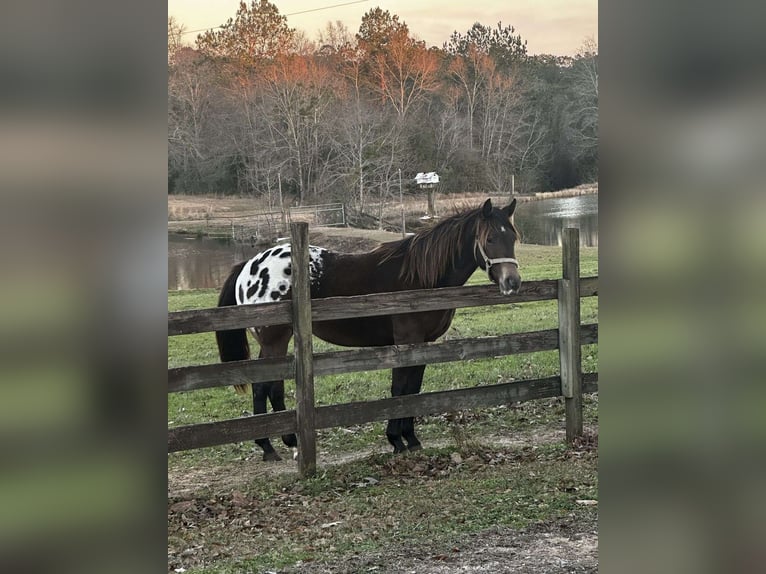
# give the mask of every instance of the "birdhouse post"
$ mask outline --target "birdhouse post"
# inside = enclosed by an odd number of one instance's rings
[[[439,175],[435,172],[421,172],[416,175],[415,180],[420,189],[423,189],[427,191],[427,214],[432,217],[436,215],[435,202],[435,189],[440,180]]]

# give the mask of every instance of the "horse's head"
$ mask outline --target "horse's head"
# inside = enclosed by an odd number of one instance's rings
[[[517,204],[515,199],[507,206],[500,209],[493,207],[489,198],[481,208],[480,222],[477,228],[475,251],[478,255],[477,264],[486,271],[490,280],[498,285],[503,295],[508,295],[518,292],[521,282],[518,263],[515,258],[514,250],[518,236],[518,232],[510,219]]]

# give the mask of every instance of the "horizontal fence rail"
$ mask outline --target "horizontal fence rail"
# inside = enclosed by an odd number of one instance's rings
[[[296,380],[296,409],[168,429],[168,453],[293,433],[299,436],[299,470],[303,477],[316,471],[316,430],[382,420],[501,405],[541,398],[565,397],[567,441],[582,433],[582,393],[598,391],[598,373],[582,373],[580,346],[598,343],[598,324],[580,324],[580,297],[598,296],[598,277],[579,277],[579,238],[577,230],[569,228],[563,234],[563,279],[525,282],[513,299],[501,294],[496,285],[470,286],[341,297],[309,299],[308,274],[298,273],[294,276],[293,298],[303,303],[294,309],[292,301],[172,312],[168,316],[168,336],[292,323],[296,338],[296,355],[168,369],[168,393],[287,379]],[[443,340],[438,342],[353,349],[314,354],[310,343],[312,322],[495,305],[507,305],[546,300],[558,300],[559,328],[468,339]],[[558,376],[394,397],[369,401],[319,406],[314,405],[314,376],[497,357],[558,349],[562,374]],[[293,265],[297,269],[296,259],[308,261],[308,224],[292,223]]]
[[[298,221],[309,221],[316,225],[328,227],[335,226],[346,226],[346,212],[344,203],[335,203],[331,204],[326,204],[310,206],[289,207],[288,214],[291,222]]]
[[[331,297],[312,300],[312,321],[332,320],[404,313],[530,302],[557,299],[558,295],[558,280],[541,280],[523,283],[519,293],[511,299],[501,293],[495,285],[453,287],[384,293],[346,297]],[[168,316],[168,335],[173,336],[231,329],[287,324],[292,323],[292,301],[220,307],[171,312]],[[586,277],[580,279],[581,296],[594,296],[598,294],[598,277]]]
[[[443,342],[363,348],[357,350],[326,352],[313,355],[314,375],[326,375],[388,369],[398,367],[441,363],[553,350],[558,349],[558,329],[480,338],[447,340]],[[279,359],[261,359],[168,369],[168,392],[176,392],[239,384],[255,383],[295,378],[294,355]],[[581,344],[597,343],[598,323],[581,325]]]
[[[518,381],[482,386],[401,396],[382,399],[316,407],[316,425],[318,429],[357,425],[375,421],[414,416],[423,416],[458,410],[490,407],[537,399],[561,396],[561,377],[554,376],[545,378]],[[276,413],[262,414],[214,422],[169,428],[168,451],[172,452],[219,445],[297,432],[296,412],[291,410]],[[597,392],[597,373],[583,373],[583,392]]]

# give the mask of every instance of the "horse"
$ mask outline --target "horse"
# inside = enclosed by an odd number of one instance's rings
[[[481,207],[455,214],[424,230],[400,240],[384,243],[369,252],[358,254],[337,253],[317,246],[309,246],[311,298],[318,298],[457,286],[464,285],[477,268],[481,268],[505,296],[517,293],[522,282],[514,252],[519,235],[512,219],[517,200],[502,208],[494,207],[488,198]],[[456,311],[453,309],[313,322],[313,335],[333,344],[355,347],[380,346],[432,342],[448,330]],[[218,306],[256,304],[291,299],[291,244],[280,244],[234,266],[220,292]],[[293,329],[289,324],[249,329],[260,346],[259,358],[281,358],[286,356]],[[395,454],[423,448],[415,433],[414,418],[389,419],[385,434]],[[221,362],[250,359],[246,328],[215,332]],[[267,412],[267,397],[274,412],[285,410],[284,380],[252,384],[254,415]],[[392,368],[391,395],[396,396],[420,393],[425,365]],[[255,441],[262,450],[264,461],[282,460],[267,437]],[[281,436],[283,441],[297,457],[297,440],[295,434]],[[234,385],[237,391],[244,394],[248,385]]]

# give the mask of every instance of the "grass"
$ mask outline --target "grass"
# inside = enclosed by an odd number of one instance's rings
[[[321,466],[316,477],[300,481],[293,471],[283,475],[244,475],[234,492],[216,492],[216,488],[197,487],[192,495],[169,500],[169,564],[209,572],[235,572],[282,568],[300,561],[336,561],[362,551],[379,551],[405,539],[410,544],[449,539],[499,525],[517,528],[563,517],[595,519],[596,507],[577,504],[577,499],[597,499],[597,455],[593,447],[578,452],[557,442],[519,448],[501,440],[518,436],[527,437],[563,427],[564,403],[560,397],[472,411],[460,411],[419,418],[418,435],[426,448],[423,452],[397,457],[379,453],[388,449],[382,422],[318,431],[319,457],[332,455],[339,463]],[[433,365],[426,368],[423,392],[554,375],[560,370],[556,351]],[[557,301],[459,309],[446,338],[468,338],[557,327]],[[237,395],[228,387],[168,395],[168,425],[172,426],[234,418],[252,409],[251,398]],[[168,467],[177,472],[237,473],[253,464],[262,465],[250,442],[170,454]],[[315,393],[319,405],[389,397],[390,370],[317,377]],[[218,362],[213,333],[169,337],[168,367]],[[561,248],[523,245],[518,250],[524,281],[561,277]],[[216,306],[216,289],[168,293],[170,311]],[[598,275],[597,249],[581,249],[581,275]],[[598,297],[581,299],[582,323],[597,322]],[[598,397],[586,395],[584,402],[585,425],[597,425]],[[598,371],[598,345],[583,346],[583,370]],[[285,382],[289,409],[294,406],[294,382]],[[315,338],[315,353],[338,348]],[[478,271],[468,283],[486,283],[486,276]],[[353,455],[353,462],[343,462],[343,455]],[[284,448],[277,439],[275,449]]]
[[[301,481],[292,476],[254,482],[230,494],[201,493],[193,498],[171,501],[169,518],[171,556],[180,548],[216,547],[219,557],[200,572],[223,572],[258,571],[286,567],[300,560],[336,562],[343,557],[397,546],[404,539],[411,545],[427,541],[460,545],[460,537],[501,525],[517,529],[561,518],[595,520],[596,507],[579,504],[577,500],[597,500],[596,459],[594,448],[568,450],[562,443],[517,449],[429,449],[407,456],[375,455],[354,463],[327,468],[313,478]]]

